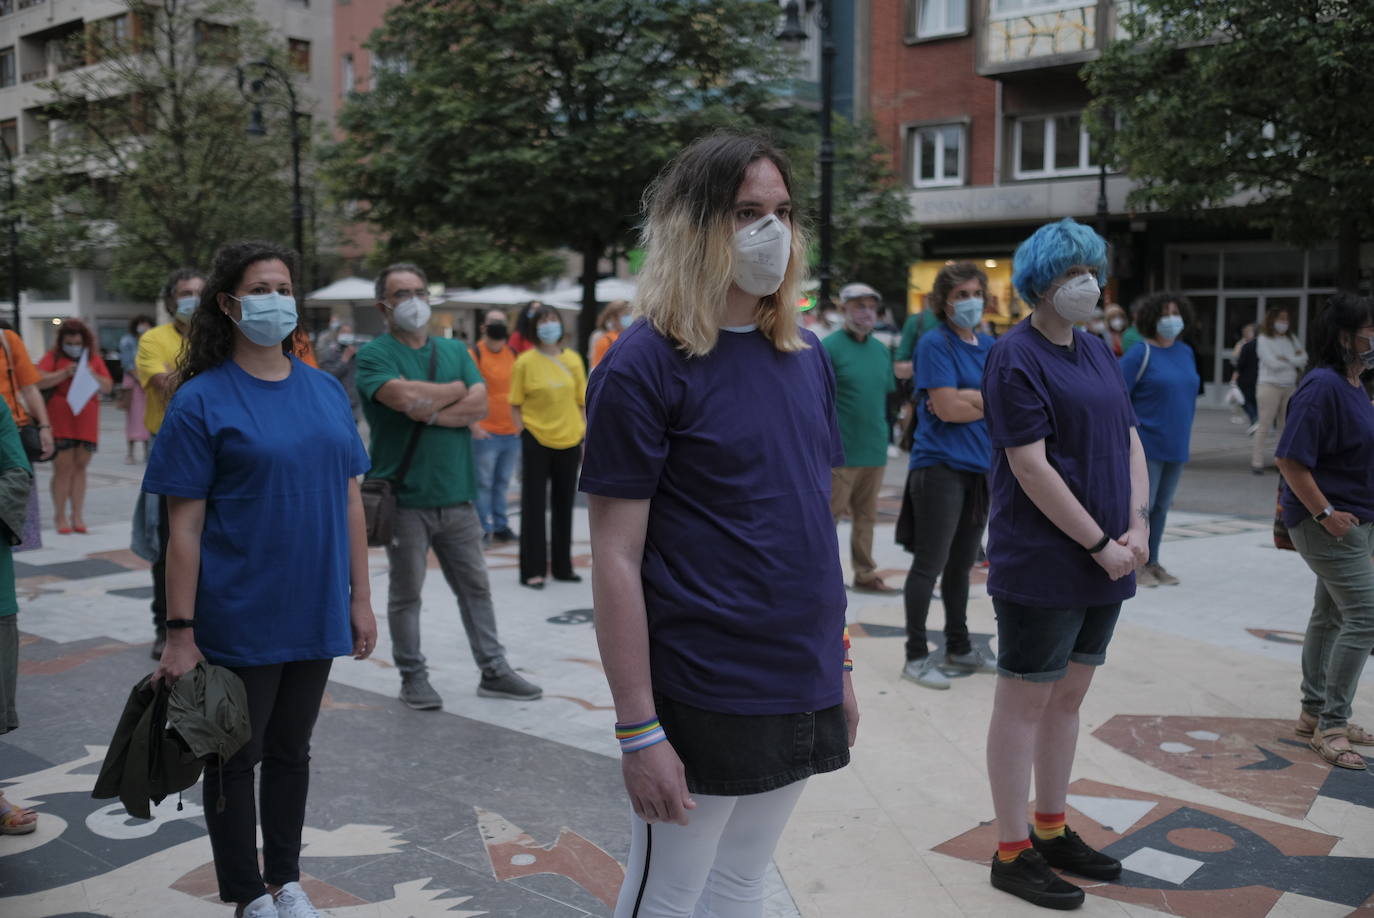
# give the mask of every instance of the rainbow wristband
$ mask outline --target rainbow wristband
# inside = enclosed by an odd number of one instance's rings
[[[638,751],[665,741],[667,738],[657,718],[636,724],[616,724],[615,733],[623,753]]]
[[[843,671],[848,672],[852,672],[854,667],[852,659],[845,658],[843,661]]]

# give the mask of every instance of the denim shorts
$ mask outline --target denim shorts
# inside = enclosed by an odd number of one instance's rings
[[[993,604],[997,622],[998,644],[998,671],[1000,675],[1031,682],[1054,682],[1064,677],[1069,661],[1095,666],[1103,664],[1122,604],[1065,608],[1034,607],[995,598]]]
[[[738,715],[708,711],[678,702],[656,693],[655,700],[658,719],[684,766],[689,792],[717,796],[740,796],[768,792],[815,775],[837,770],[849,764],[848,732],[842,705],[812,712],[776,715]]]

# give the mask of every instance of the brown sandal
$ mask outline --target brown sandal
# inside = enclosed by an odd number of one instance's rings
[[[1317,722],[1317,717],[1304,710],[1300,712],[1297,724],[1294,729],[1296,735],[1303,738],[1311,738],[1314,734]]]
[[[1367,766],[1362,756],[1352,749],[1339,749],[1331,746],[1331,740],[1335,738],[1347,738],[1345,727],[1333,727],[1314,735],[1308,745],[1331,765],[1351,770],[1365,770]],[[1354,757],[1359,764],[1342,758],[1346,756]]]
[[[1358,745],[1369,746],[1374,745],[1374,733],[1358,725],[1349,722],[1346,726],[1346,735],[1349,742],[1353,745]]]
[[[0,835],[22,835],[34,832],[37,827],[38,814],[32,810],[23,808],[11,803],[0,793]]]

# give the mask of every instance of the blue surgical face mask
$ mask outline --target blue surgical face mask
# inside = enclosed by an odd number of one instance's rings
[[[298,323],[295,301],[293,297],[274,292],[260,295],[251,295],[240,298],[229,295],[231,299],[237,300],[242,306],[242,318],[235,323],[248,340],[260,346],[267,347],[279,344],[293,331]]]
[[[1157,321],[1156,328],[1157,335],[1163,340],[1172,340],[1177,338],[1184,328],[1184,319],[1176,314],[1162,317]]]
[[[984,310],[984,300],[980,298],[971,298],[955,302],[951,316],[953,323],[962,329],[972,329],[981,322]]]
[[[541,341],[547,343],[554,343],[560,340],[563,336],[563,330],[561,324],[557,322],[544,322],[537,325],[536,334]]]
[[[82,345],[78,344],[64,344],[61,349],[66,356],[73,360],[79,360],[84,349]]]
[[[184,321],[189,321],[199,303],[199,297],[195,296],[180,297],[176,301],[176,317]]]
[[[619,322],[622,329],[628,329],[633,324],[634,316],[629,313],[625,313],[620,318]]]

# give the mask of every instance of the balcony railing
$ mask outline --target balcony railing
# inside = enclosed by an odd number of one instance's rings
[[[1034,58],[1075,53],[1092,50],[1096,47],[1098,3],[1094,0],[1081,6],[1021,14],[1002,18],[990,18],[986,25],[984,41],[986,63],[992,65],[1012,64]]]

